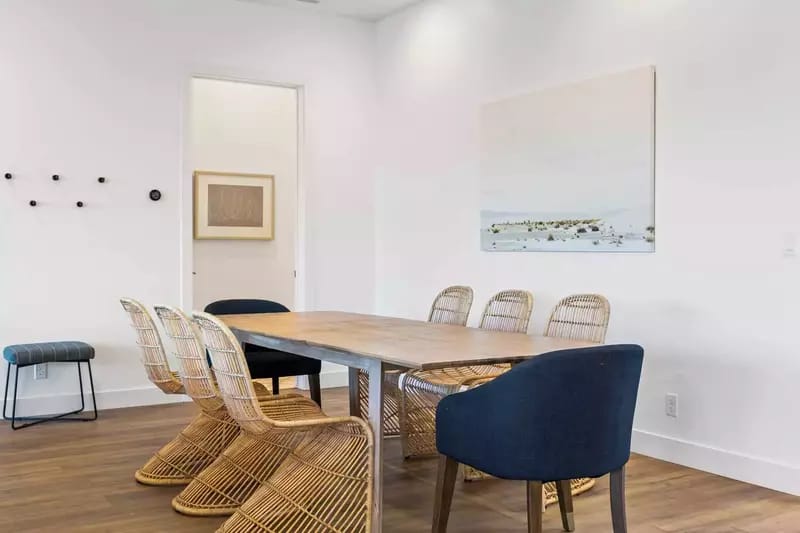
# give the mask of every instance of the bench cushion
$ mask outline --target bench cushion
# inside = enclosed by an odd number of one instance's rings
[[[72,362],[87,361],[94,358],[94,348],[85,342],[73,341],[52,342],[12,345],[4,348],[3,353],[4,358],[10,363],[21,366],[54,362]]]

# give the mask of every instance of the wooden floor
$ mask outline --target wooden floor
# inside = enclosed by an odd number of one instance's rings
[[[134,531],[193,532],[214,531],[222,519],[188,518],[171,511],[170,500],[181,489],[138,486],[132,473],[159,447],[175,435],[195,411],[192,403],[103,411],[96,423],[50,423],[12,433],[7,423],[0,425],[0,532],[41,531]],[[695,532],[700,533],[800,533],[800,499],[645,457],[634,456],[628,468],[628,500],[629,530],[633,533]],[[436,460],[402,461],[398,439],[389,439],[386,446],[384,532],[429,532],[435,479]],[[518,482],[491,480],[468,484],[458,483],[454,499],[449,532],[526,531],[524,485]],[[601,479],[593,490],[575,499],[577,532],[590,533],[610,532],[607,479]],[[346,389],[323,391],[324,409],[330,414],[345,414],[347,407]],[[544,517],[545,532],[561,531],[557,507],[550,507]]]

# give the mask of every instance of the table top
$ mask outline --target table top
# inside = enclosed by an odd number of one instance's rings
[[[446,367],[516,362],[541,354],[558,350],[596,346],[596,343],[551,337],[493,331],[457,326],[434,324],[428,322],[379,316],[329,311],[303,312],[219,316],[230,328],[251,334],[305,344],[321,348],[336,350],[367,358],[378,359],[395,366],[414,369],[430,369]]]

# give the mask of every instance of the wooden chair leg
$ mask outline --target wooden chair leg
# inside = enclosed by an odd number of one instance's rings
[[[272,377],[272,394],[275,395],[279,394],[279,388],[280,378],[278,377]]]
[[[432,533],[445,533],[449,516],[458,468],[458,462],[451,458],[441,455],[439,461],[434,507],[432,529]]]
[[[613,533],[627,533],[626,503],[625,500],[625,466],[610,473],[610,498],[613,529]]]
[[[573,508],[573,501],[570,480],[562,480],[556,482],[556,486],[558,499],[562,522],[562,526],[565,531],[571,532],[575,530]]]
[[[309,386],[311,399],[321,407],[321,396],[320,375],[318,374],[307,375]]]
[[[527,481],[527,500],[528,530],[529,533],[541,533],[543,525],[543,491],[542,482],[538,481]]]

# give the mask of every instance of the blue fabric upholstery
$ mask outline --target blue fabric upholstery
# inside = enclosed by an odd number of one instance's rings
[[[7,362],[21,366],[45,363],[66,362],[78,362],[87,361],[94,358],[94,348],[85,342],[73,341],[61,341],[59,342],[52,342],[12,345],[4,348],[3,355]]]
[[[250,344],[244,344],[245,355],[252,379],[320,374],[322,361],[284,352],[272,350]],[[252,314],[289,312],[288,308],[279,303],[267,300],[247,299],[233,299],[214,302],[205,307],[205,312],[216,315],[237,314]]]
[[[629,460],[632,425],[643,359],[642,347],[634,345],[611,345],[598,347],[561,351],[539,356],[517,366],[489,383],[443,399],[437,407],[437,447],[440,453],[500,478],[546,482],[600,476],[620,468]]]

